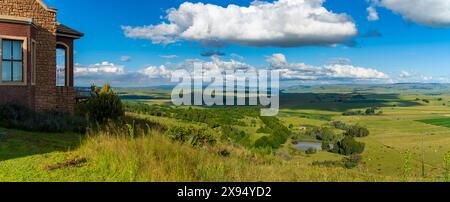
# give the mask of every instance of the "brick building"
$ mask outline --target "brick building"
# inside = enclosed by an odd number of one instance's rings
[[[74,64],[73,60],[74,40],[81,38],[83,34],[57,22],[57,13],[56,9],[47,7],[41,0],[0,0],[0,104],[9,103],[15,103],[27,106],[37,111],[45,111],[54,110],[62,112],[72,113],[74,108],[76,92],[73,87],[73,72]]]

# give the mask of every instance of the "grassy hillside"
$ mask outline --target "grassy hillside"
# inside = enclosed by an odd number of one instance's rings
[[[282,94],[280,114],[274,119],[266,120],[259,117],[259,107],[176,107],[168,104],[168,90],[142,89],[120,89],[120,96],[133,106],[127,108],[129,118],[161,125],[166,130],[138,130],[137,138],[131,139],[125,125],[112,125],[109,130],[82,135],[74,133],[34,133],[0,128],[0,134],[5,133],[0,139],[0,181],[327,181],[444,181],[445,168],[444,157],[450,150],[450,130],[448,126],[450,114],[450,95],[445,93],[446,86],[402,84],[383,86],[361,86],[311,87]],[[322,142],[307,132],[313,129],[327,128],[338,137],[346,131],[331,124],[337,122],[350,126],[357,125],[368,129],[370,136],[355,138],[366,145],[359,164],[355,168],[343,169],[342,160],[349,157],[326,151],[305,152],[293,148],[297,141]],[[256,146],[262,139],[292,133],[284,144],[276,144],[271,151]],[[369,107],[377,110],[374,114],[363,114]],[[409,156],[412,162],[404,164]],[[202,144],[213,140],[214,144]],[[199,133],[195,137],[188,133]]]
[[[396,180],[395,178],[378,176],[355,170],[348,170],[341,168],[330,168],[314,167],[295,158],[287,160],[271,155],[263,155],[227,145],[221,145],[210,147],[194,148],[188,145],[172,141],[157,132],[152,132],[133,140],[126,136],[101,133],[90,137],[82,137],[71,134],[35,134],[12,130],[3,130],[8,134],[3,138],[0,153],[0,181],[114,181],[143,181],[147,182],[176,181],[190,182],[195,181],[335,181],[387,181]],[[62,146],[62,143],[74,146],[70,148]],[[12,152],[5,152],[5,148],[9,148]],[[226,151],[230,154],[224,155],[222,151]]]

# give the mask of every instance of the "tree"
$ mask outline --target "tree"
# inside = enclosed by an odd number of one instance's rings
[[[351,155],[355,154],[359,154],[363,153],[365,148],[365,144],[363,143],[357,142],[353,137],[347,136],[345,138],[340,141],[336,143],[333,149],[333,152],[336,153],[348,156]]]
[[[370,135],[370,131],[366,128],[358,125],[353,125],[355,126],[348,127],[348,128],[344,134],[345,136],[356,137],[366,137]]]
[[[115,120],[120,118],[124,116],[124,110],[123,105],[118,95],[111,89],[110,85],[106,83],[101,89],[94,85],[91,86],[92,92],[92,96],[86,101],[87,114],[91,120],[101,123],[103,123],[110,119]]]
[[[371,107],[372,108],[367,109],[365,113],[365,115],[375,115],[376,111],[375,108]]]

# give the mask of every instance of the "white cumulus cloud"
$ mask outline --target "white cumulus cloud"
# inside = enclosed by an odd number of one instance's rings
[[[156,66],[150,66],[142,70],[138,71],[141,74],[153,79],[170,79],[172,74],[172,70],[169,70],[166,66],[162,65],[158,67]]]
[[[80,76],[92,74],[124,74],[125,72],[125,67],[122,65],[116,65],[112,63],[106,61],[104,62],[103,62],[87,66],[79,65],[81,64],[76,64],[74,69],[74,73],[76,76]]]
[[[283,47],[316,46],[329,46],[345,42],[350,38],[357,35],[357,27],[349,15],[341,13],[334,13],[323,7],[324,0],[280,0],[272,2],[255,1],[247,7],[234,5],[223,7],[211,4],[185,2],[180,5],[178,9],[168,9],[166,17],[167,21],[156,25],[138,26],[139,27],[121,26],[125,34],[128,38],[149,39],[155,44],[168,44],[183,40],[198,41],[204,44],[210,42],[218,43],[216,41],[229,42],[245,46],[253,46],[262,47],[266,46]]]
[[[450,27],[450,0],[373,0],[378,5],[387,8],[398,14],[402,15],[406,20],[412,21],[418,24],[433,27]]]
[[[309,65],[302,63],[289,63],[286,58],[283,54],[274,54],[266,58],[270,65],[273,70],[280,72],[282,78],[286,79],[313,80],[338,80],[342,81],[361,80],[385,80],[390,79],[388,75],[375,69],[371,68],[361,67],[355,66],[348,64],[333,64],[322,66],[317,66]]]
[[[377,11],[375,7],[373,6],[371,6],[367,8],[368,15],[367,19],[370,21],[375,21],[379,20],[379,16]]]

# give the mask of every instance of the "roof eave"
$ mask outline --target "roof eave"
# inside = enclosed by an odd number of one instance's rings
[[[60,37],[64,37],[78,39],[82,38],[84,35],[83,33],[75,35],[76,34],[62,33],[56,33],[56,35]]]

